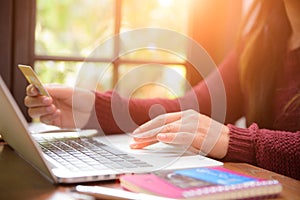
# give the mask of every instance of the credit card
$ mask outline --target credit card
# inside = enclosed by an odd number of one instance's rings
[[[20,65],[22,64],[18,65],[19,68],[29,83],[33,84],[38,90],[41,95],[46,96],[50,96],[49,94],[42,84],[34,70],[30,67],[32,66],[24,65]]]

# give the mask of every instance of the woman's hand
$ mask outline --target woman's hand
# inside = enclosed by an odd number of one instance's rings
[[[159,141],[170,144],[184,145],[188,145],[190,148],[208,156],[220,159],[226,155],[229,141],[229,131],[228,127],[212,119],[193,110],[187,110],[187,111],[172,113],[163,114],[144,124],[138,128],[133,132],[134,142],[130,146],[131,148],[136,149],[142,148],[155,143]]]
[[[26,89],[26,93],[27,95],[24,100],[24,104],[28,107],[28,113],[30,117],[35,118],[39,118],[41,122],[46,124],[58,126],[64,128],[80,128],[84,126],[87,122],[91,113],[91,111],[94,105],[94,93],[88,90],[81,89],[61,86],[56,85],[54,86],[47,86],[46,88],[51,97],[41,96],[38,91],[33,85],[29,85]]]

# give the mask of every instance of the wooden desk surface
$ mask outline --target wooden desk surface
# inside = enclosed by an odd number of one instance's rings
[[[9,200],[28,199],[33,200],[37,199],[41,200],[46,199],[56,200],[67,199],[78,199],[78,196],[68,192],[75,185],[54,185],[46,179],[30,165],[17,155],[9,146],[0,143],[0,199],[11,199]],[[224,167],[239,172],[250,175],[268,179],[276,179],[282,183],[283,187],[283,191],[277,199],[282,199],[291,200],[300,199],[300,181],[259,168],[247,164],[237,163],[225,163]],[[98,185],[110,187],[120,188],[120,187],[117,181],[104,181],[106,182],[89,183],[89,185]]]

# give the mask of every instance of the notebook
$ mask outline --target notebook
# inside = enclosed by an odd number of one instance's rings
[[[275,198],[282,190],[282,186],[280,182],[274,179],[264,179],[240,173],[218,166],[216,167],[206,167],[186,169],[160,171],[144,174],[124,175],[120,177],[120,184],[123,188],[139,193],[145,193],[174,199],[192,200],[203,199],[258,199]]]
[[[179,169],[208,166],[218,166],[224,163],[187,151],[186,147],[181,147],[158,143],[141,150],[133,150],[128,147],[132,139],[129,134],[111,135],[99,135],[96,130],[72,130],[74,131],[58,130],[50,131],[46,133],[33,133],[29,131],[29,126],[12,96],[1,77],[0,78],[0,132],[3,138],[15,151],[19,155],[53,183],[72,183],[96,181],[116,179],[125,174],[152,172],[164,169]],[[83,153],[86,158],[81,158]],[[77,163],[79,166],[72,166]]]

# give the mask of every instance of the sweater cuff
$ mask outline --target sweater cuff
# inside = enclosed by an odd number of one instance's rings
[[[229,142],[228,150],[226,156],[222,159],[223,161],[240,162],[244,162],[252,164],[256,164],[255,154],[256,154],[254,146],[254,141],[255,135],[258,129],[258,127],[256,124],[252,124],[249,128],[240,128],[235,126],[231,124],[227,125],[230,131],[229,134],[230,137]]]

